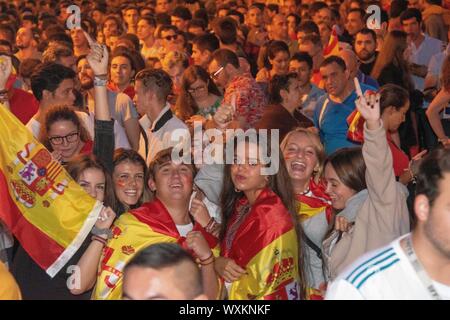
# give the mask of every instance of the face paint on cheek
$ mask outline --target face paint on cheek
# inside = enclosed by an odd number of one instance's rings
[[[117,180],[115,183],[116,187],[120,188],[124,188],[126,186],[126,182],[121,180]]]

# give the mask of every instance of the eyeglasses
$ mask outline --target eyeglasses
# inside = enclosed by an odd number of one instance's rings
[[[78,140],[79,132],[73,132],[75,133],[71,133],[65,136],[59,136],[49,137],[49,142],[53,145],[62,145],[65,139],[67,143],[72,143],[77,141]]]
[[[196,88],[191,88],[187,90],[190,94],[192,94],[202,91],[206,89],[206,86],[202,85],[204,86],[200,86]]]
[[[217,79],[219,75],[222,71],[224,68],[225,67],[220,67],[218,70],[210,74],[210,77],[213,79]]]
[[[179,35],[167,35],[169,36],[165,36],[164,39],[168,41],[175,40],[177,40],[178,36]]]

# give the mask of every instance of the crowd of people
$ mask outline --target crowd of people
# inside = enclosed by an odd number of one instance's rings
[[[203,299],[220,300],[287,299],[450,299],[450,3],[446,0],[266,0],[97,0],[0,0],[0,108],[7,108],[51,154],[86,192],[104,206],[92,231],[61,270],[52,278],[38,265],[9,228],[0,221],[0,299]],[[78,284],[69,286],[72,268],[77,271]],[[211,162],[204,157],[213,149]]]

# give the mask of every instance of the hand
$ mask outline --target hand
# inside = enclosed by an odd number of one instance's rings
[[[194,126],[194,122],[201,122],[201,123],[203,127],[205,122],[206,122],[206,118],[200,115],[194,115],[185,121],[188,126],[192,127]]]
[[[88,61],[90,66],[93,70],[95,75],[106,75],[108,72],[108,66],[109,60],[108,51],[105,45],[101,45],[96,42],[92,39],[88,33],[84,32],[84,34],[90,46],[91,50],[87,57],[87,61]]]
[[[99,215],[98,220],[95,225],[97,228],[102,229],[106,229],[110,228],[114,221],[116,217],[116,213],[109,207],[105,208],[105,206],[101,211]]]
[[[58,161],[56,162],[61,162],[62,158],[62,156],[61,152],[57,151],[53,151],[51,154],[54,160]]]
[[[246,270],[237,265],[234,260],[227,258],[223,257],[219,257],[215,259],[214,266],[216,273],[220,276],[225,279],[225,281],[230,283],[239,280],[239,279],[242,275],[247,274]]]
[[[335,220],[335,230],[341,231],[342,232],[346,232],[350,229],[351,225],[347,219],[345,217],[337,216]]]
[[[211,218],[207,209],[205,205],[201,200],[194,198],[191,203],[191,205],[190,212],[196,222],[197,222],[203,227],[205,227],[208,223]]]
[[[11,57],[3,55],[1,56],[0,57],[0,90],[5,90],[6,88],[6,84],[11,74],[12,70],[12,64]]]
[[[366,91],[364,95],[361,94],[361,90],[359,86],[359,83],[355,77],[355,83],[356,91],[358,96],[355,102],[356,106],[358,110],[366,121],[369,129],[372,130],[379,128],[381,124],[380,121],[380,93],[374,93],[370,91]]]
[[[227,128],[228,124],[232,122],[233,118],[233,115],[234,111],[232,106],[227,104],[221,104],[215,113],[213,118],[219,129],[223,129]]]
[[[414,176],[418,174],[419,168],[424,156],[425,156],[428,151],[429,150],[423,150],[412,158],[410,162],[409,169],[411,171],[411,175]]]
[[[190,231],[186,236],[186,243],[189,249],[193,250],[196,256],[201,260],[205,260],[209,258],[211,256],[212,252],[210,248],[208,243],[200,231]]]

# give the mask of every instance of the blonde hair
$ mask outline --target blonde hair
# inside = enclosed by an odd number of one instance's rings
[[[299,133],[303,134],[312,141],[314,150],[316,154],[318,161],[318,170],[315,170],[313,174],[314,176],[314,182],[318,183],[323,174],[324,168],[324,164],[326,159],[326,155],[324,147],[320,140],[320,137],[314,132],[308,129],[304,128],[295,128],[287,134],[282,141],[280,147],[280,148],[283,153],[285,149],[289,140],[294,134]]]
[[[166,54],[161,62],[162,67],[166,72],[168,71],[178,64],[182,64],[185,69],[188,65],[188,60],[187,56],[183,53],[179,51],[171,51]]]

